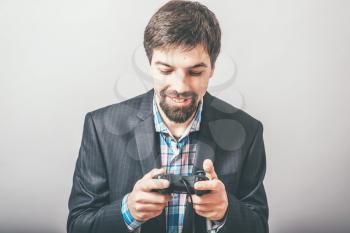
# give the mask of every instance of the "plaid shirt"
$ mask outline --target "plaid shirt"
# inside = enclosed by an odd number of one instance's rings
[[[153,104],[154,119],[156,132],[160,132],[160,139],[161,155],[162,167],[166,168],[166,173],[171,174],[187,176],[192,175],[193,162],[196,154],[197,134],[191,132],[199,131],[200,122],[203,103],[201,102],[194,118],[181,137],[177,140],[173,137],[163,121],[159,112],[154,97]],[[187,194],[172,194],[172,198],[168,203],[165,209],[167,218],[166,217],[167,223],[166,224],[168,233],[178,233],[182,232],[185,209],[187,201]]]
[[[153,102],[153,109],[155,128],[156,132],[159,132],[160,142],[161,163],[163,168],[166,168],[166,173],[171,174],[187,176],[192,175],[193,163],[196,155],[197,137],[197,131],[199,131],[201,118],[201,114],[203,106],[203,97],[200,103],[194,118],[188,126],[182,136],[177,141],[172,135],[163,121],[158,109],[154,95]],[[185,211],[187,196],[187,194],[172,194],[172,199],[170,200],[165,208],[166,214],[166,225],[168,233],[181,233],[182,231]],[[136,230],[142,223],[134,219],[127,208],[127,200],[128,194],[124,196],[122,203],[122,212],[124,220],[129,230],[132,231]],[[214,221],[207,221],[207,229],[211,229],[212,232],[216,232],[220,229],[224,222]]]

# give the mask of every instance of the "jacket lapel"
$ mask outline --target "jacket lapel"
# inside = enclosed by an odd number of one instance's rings
[[[152,106],[153,96],[153,89],[152,89],[146,93],[146,95],[142,99],[139,108],[140,108],[137,116],[140,120],[140,122],[135,129],[134,133],[138,154],[141,167],[143,175],[144,175],[154,168],[161,168],[161,159],[159,155],[159,140],[156,133],[153,118]]]
[[[154,128],[154,124],[152,115],[151,115],[140,123],[135,129],[135,137],[137,148],[139,159],[141,166],[143,175],[144,175],[154,168],[161,168],[161,159],[159,155],[159,138],[158,138]]]
[[[134,133],[140,163],[143,175],[155,168],[161,168],[161,161],[159,143],[159,138],[155,130],[153,118],[152,106],[153,96],[154,94],[153,89],[148,92],[142,100],[140,105],[140,109],[137,115],[141,120],[137,127],[135,128]],[[141,227],[143,233],[164,232],[166,231],[165,224],[165,210],[161,215],[148,221],[144,224]]]

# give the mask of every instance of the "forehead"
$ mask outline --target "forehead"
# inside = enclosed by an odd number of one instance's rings
[[[204,63],[208,66],[210,66],[210,58],[206,49],[202,45],[198,44],[197,46],[189,50],[188,48],[180,47],[169,48],[163,49],[159,48],[153,50],[152,64],[156,64],[158,62],[165,63],[173,67],[183,68],[187,68],[195,65],[199,63]]]

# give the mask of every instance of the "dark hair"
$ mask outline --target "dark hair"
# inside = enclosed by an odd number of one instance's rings
[[[161,7],[151,18],[144,32],[144,47],[150,64],[151,62],[153,53],[153,49],[157,48],[166,49],[173,48],[179,46],[183,47],[184,50],[191,50],[199,44],[202,44],[208,53],[213,67],[220,51],[221,43],[221,32],[219,24],[214,13],[205,6],[197,2],[176,0],[172,0]]]

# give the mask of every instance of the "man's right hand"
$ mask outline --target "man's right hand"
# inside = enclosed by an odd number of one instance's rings
[[[162,179],[153,179],[154,176],[165,173],[165,169],[154,169],[144,175],[144,177],[136,182],[132,191],[128,196],[127,204],[130,212],[133,217],[138,221],[143,222],[160,215],[172,196],[165,194],[160,194],[156,192],[150,191],[153,189],[163,189],[169,187],[169,181]]]

